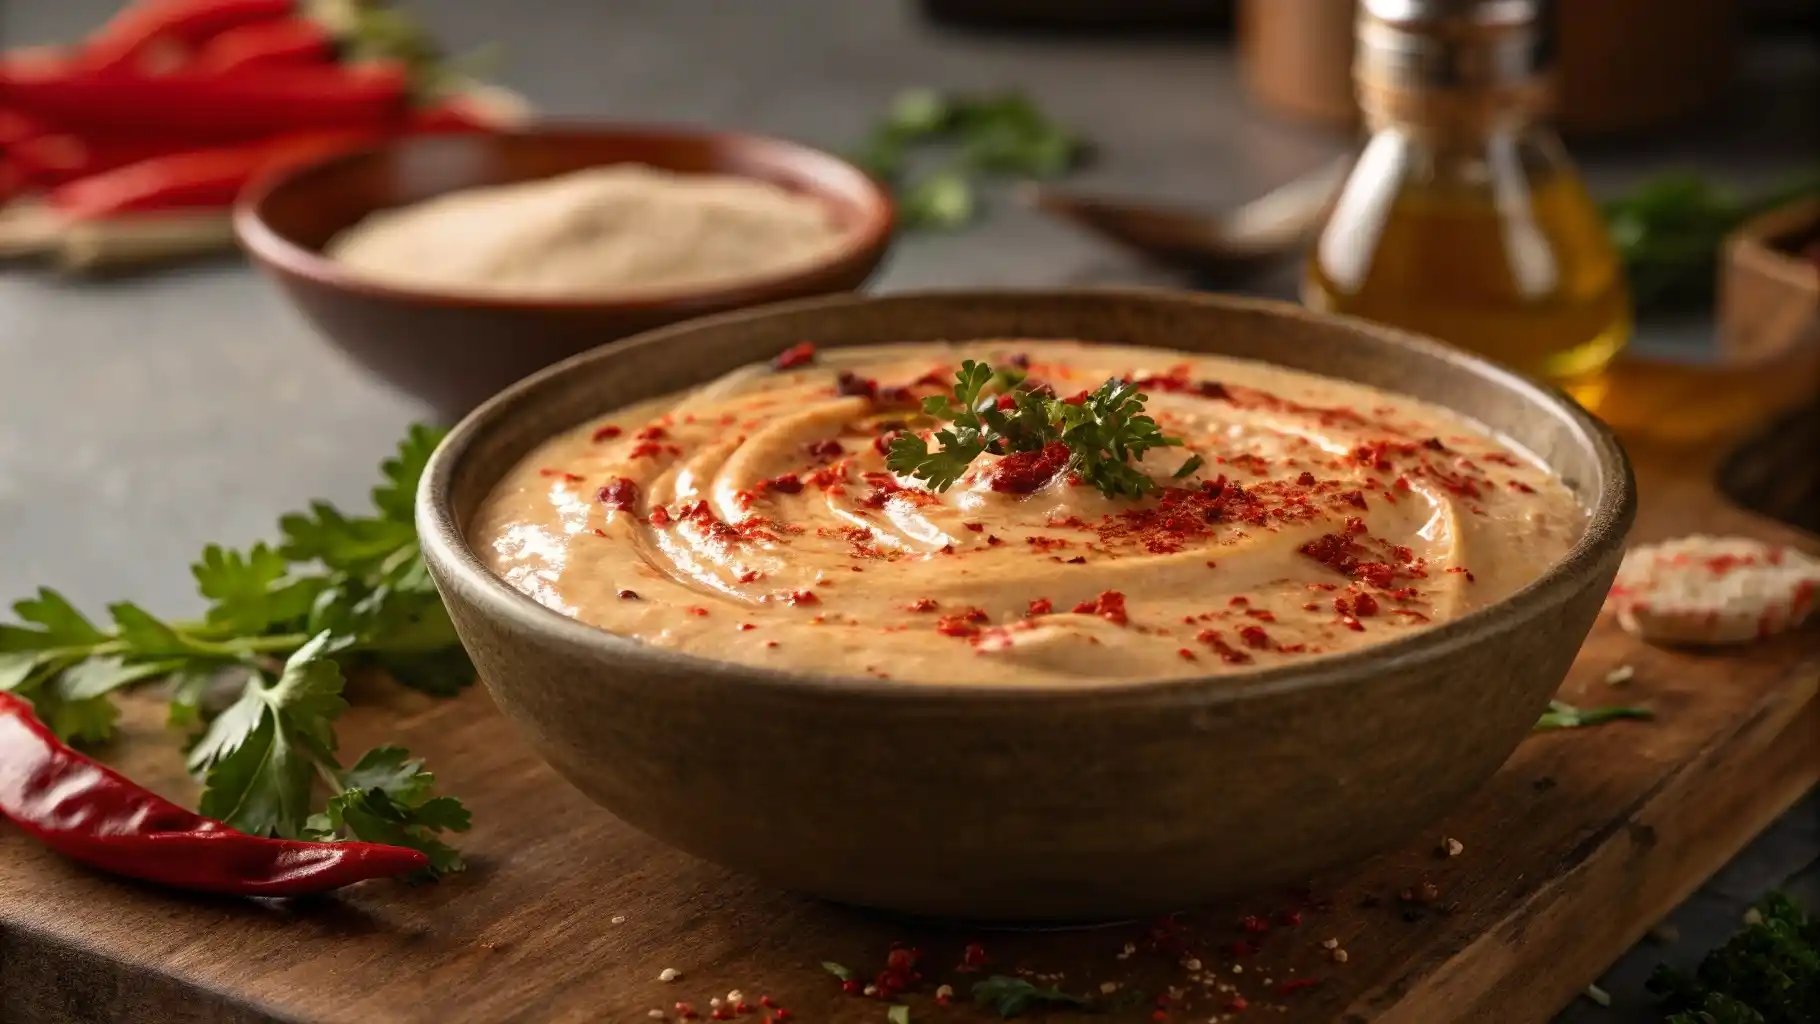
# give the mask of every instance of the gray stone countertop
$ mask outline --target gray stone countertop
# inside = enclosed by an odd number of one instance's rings
[[[52,584],[88,610],[124,598],[176,616],[197,610],[186,567],[205,542],[244,543],[270,535],[277,515],[315,498],[361,503],[378,460],[422,409],[338,360],[262,280],[230,260],[113,282],[72,282],[21,268],[0,268],[0,597]],[[905,0],[769,0],[616,0],[611,5],[542,0],[443,0],[423,7],[455,50],[497,41],[507,60],[499,77],[551,114],[736,126],[838,148],[852,142],[903,87],[1022,88],[1099,143],[1104,157],[1078,179],[1081,185],[1213,207],[1244,200],[1325,162],[1347,145],[1326,132],[1283,122],[1253,107],[1240,92],[1230,49],[1217,41],[1053,40],[958,34],[928,28]],[[1596,191],[1607,193],[1667,167],[1698,169],[1748,187],[1800,168],[1820,132],[1812,51],[1772,43],[1754,48],[1734,100],[1703,129],[1646,145],[1589,147],[1577,151]],[[928,286],[1159,280],[1121,255],[992,194],[986,220],[960,233],[903,239],[875,287],[886,291]],[[1680,943],[1636,948],[1603,979],[1613,1007],[1571,1006],[1559,1019],[1577,1024],[1654,1021],[1640,983],[1658,960],[1690,963],[1734,929],[1746,902],[1812,862],[1820,848],[1820,800],[1811,795],[1675,913]],[[100,22],[115,0],[0,1],[0,46],[67,39]],[[1644,326],[1637,343],[1669,351],[1696,352],[1711,332],[1702,322]]]

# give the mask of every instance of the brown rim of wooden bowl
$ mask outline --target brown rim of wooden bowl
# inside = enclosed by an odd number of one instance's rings
[[[500,420],[513,416],[555,380],[632,346],[656,346],[695,329],[784,313],[929,300],[1024,303],[1063,296],[1215,306],[1325,322],[1346,321],[1285,302],[1147,288],[1075,288],[1062,290],[931,290],[872,297],[849,295],[813,298],[701,318],[648,332],[564,360],[509,387],[466,416],[449,433],[430,458],[416,497],[416,524],[424,553],[482,614],[584,656],[608,656],[624,664],[654,663],[721,683],[738,682],[913,702],[930,700],[1047,701],[1068,698],[1175,701],[1191,693],[1197,701],[1216,704],[1275,693],[1343,684],[1450,657],[1487,636],[1520,629],[1568,602],[1623,544],[1635,517],[1637,498],[1632,465],[1615,435],[1564,392],[1437,341],[1361,321],[1348,321],[1348,329],[1486,378],[1567,422],[1593,457],[1600,475],[1584,531],[1569,552],[1516,592],[1492,604],[1410,636],[1316,661],[1247,673],[1058,684],[975,682],[952,686],[833,673],[786,670],[713,659],[652,646],[561,615],[515,589],[483,565],[465,537],[450,500],[456,469],[472,444]]]
[[[546,312],[596,311],[635,314],[699,308],[755,305],[791,295],[830,274],[837,267],[860,261],[888,245],[895,226],[895,208],[889,193],[859,167],[833,154],[804,144],[771,136],[666,125],[600,125],[557,121],[496,133],[416,136],[351,147],[346,151],[263,176],[249,185],[235,202],[232,221],[240,242],[254,257],[282,271],[321,286],[377,299],[457,308]],[[522,138],[601,138],[614,136],[650,141],[697,142],[724,153],[746,155],[752,164],[793,169],[816,184],[802,191],[825,201],[837,195],[860,214],[841,247],[820,260],[791,271],[751,276],[728,284],[636,291],[623,298],[525,298],[406,287],[375,282],[326,258],[318,248],[300,244],[269,225],[263,212],[274,197],[290,190],[312,187],[316,180],[350,165],[431,140],[472,140],[475,145],[500,145]],[[729,170],[709,172],[768,181],[760,175]],[[511,183],[507,181],[476,180],[469,187]]]

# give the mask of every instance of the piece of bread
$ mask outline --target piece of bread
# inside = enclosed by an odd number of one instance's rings
[[[1820,561],[1795,549],[1746,538],[1693,535],[1658,544],[1640,546],[1627,552],[1605,604],[1625,630],[1651,643],[1667,645],[1740,644],[1779,633],[1799,625],[1813,609],[1820,584]]]

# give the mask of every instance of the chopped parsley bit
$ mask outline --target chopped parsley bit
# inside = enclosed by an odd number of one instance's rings
[[[1067,994],[1053,987],[1041,988],[1024,979],[1001,975],[995,975],[974,985],[972,990],[975,1003],[989,1008],[1003,1019],[1017,1017],[1030,1010],[1049,1006],[1087,1007],[1089,1000]]]
[[[854,976],[852,971],[844,965],[835,962],[825,961],[821,963],[823,969],[843,982],[853,980]]]
[[[1563,701],[1553,700],[1532,730],[1536,732],[1579,728],[1595,726],[1622,719],[1652,720],[1655,712],[1643,707],[1615,706],[1583,709]]]
[[[911,1019],[909,1005],[897,1004],[889,1007],[887,1013],[888,1024],[910,1024]]]
[[[1061,400],[1023,385],[1024,373],[1014,369],[994,370],[985,364],[967,359],[957,372],[953,396],[939,395],[923,399],[923,412],[951,423],[934,434],[942,447],[934,450],[917,434],[905,433],[892,442],[886,462],[888,469],[923,481],[934,490],[946,491],[980,455],[1040,451],[1054,442],[1067,446],[1070,455],[1061,472],[1076,475],[1110,497],[1140,498],[1158,489],[1155,481],[1130,464],[1152,448],[1181,446],[1182,439],[1164,435],[1155,420],[1142,412],[1146,398],[1132,382],[1111,378],[1077,403]],[[1201,459],[1195,455],[1174,475],[1181,478],[1200,466]]]

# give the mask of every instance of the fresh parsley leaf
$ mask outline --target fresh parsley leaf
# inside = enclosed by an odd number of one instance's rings
[[[823,969],[843,982],[853,980],[854,976],[853,972],[845,966],[836,962],[824,961],[820,964]]]
[[[949,489],[981,453],[1034,452],[1059,441],[1071,450],[1066,469],[1111,497],[1140,498],[1157,490],[1156,481],[1132,464],[1153,448],[1183,445],[1182,439],[1165,436],[1157,423],[1143,411],[1146,398],[1131,381],[1110,379],[1079,403],[1056,400],[1021,387],[1023,376],[1015,371],[993,372],[990,367],[968,359],[957,371],[953,399],[941,394],[923,399],[923,412],[952,423],[934,434],[941,447],[933,450],[920,435],[905,433],[893,441],[885,465],[893,472],[918,478],[937,491]],[[1196,455],[1175,476],[1191,474],[1202,463]],[[1012,399],[1008,408],[998,408],[1001,395]]]
[[[339,777],[344,790],[330,799],[324,811],[310,817],[302,828],[305,839],[328,840],[345,838],[409,847],[429,856],[431,874],[440,875],[460,870],[464,866],[458,852],[436,837],[440,832],[466,832],[470,826],[470,814],[458,799],[431,795],[435,777],[400,747],[382,747],[370,751]]]
[[[310,640],[287,661],[278,679],[269,684],[263,672],[252,674],[240,699],[215,719],[189,754],[190,770],[205,777],[199,812],[244,831],[293,838],[299,836],[310,813],[312,787],[323,765],[333,765],[335,742],[332,721],[347,705],[341,695],[343,680],[339,667],[323,655],[330,638],[325,632]]]
[[[887,1021],[891,1024],[911,1024],[910,1006],[902,1004],[894,1004],[889,1007],[887,1013]]]
[[[383,519],[413,527],[414,535],[415,500],[419,482],[430,458],[443,436],[443,432],[423,424],[415,424],[410,427],[395,456],[382,462],[381,469],[385,481],[373,490],[371,500]]]
[[[304,620],[327,581],[317,577],[290,577],[291,561],[261,542],[243,553],[212,545],[205,547],[201,559],[191,567],[201,595],[211,602],[206,618],[210,625],[243,634],[256,634]]]
[[[907,228],[951,229],[964,225],[973,219],[976,207],[973,187],[962,171],[950,168],[937,171],[911,182],[901,190],[897,203],[899,222]]]
[[[1090,1005],[1088,1000],[1068,994],[1052,987],[1039,987],[1024,979],[1001,975],[995,975],[975,984],[972,990],[975,1003],[989,1008],[1003,1018],[1012,1018],[1045,1006],[1084,1007]]]
[[[1531,731],[1548,731],[1588,727],[1622,719],[1650,720],[1654,718],[1654,712],[1647,708],[1639,707],[1613,706],[1583,709],[1563,701],[1553,700]]]
[[[49,588],[40,588],[36,597],[15,602],[13,608],[20,621],[41,627],[38,634],[44,642],[40,646],[81,646],[95,644],[103,641],[107,638],[59,593]]]
[[[1173,478],[1183,478],[1189,476],[1199,469],[1204,465],[1204,459],[1198,454],[1194,454],[1180,467],[1172,474]]]

